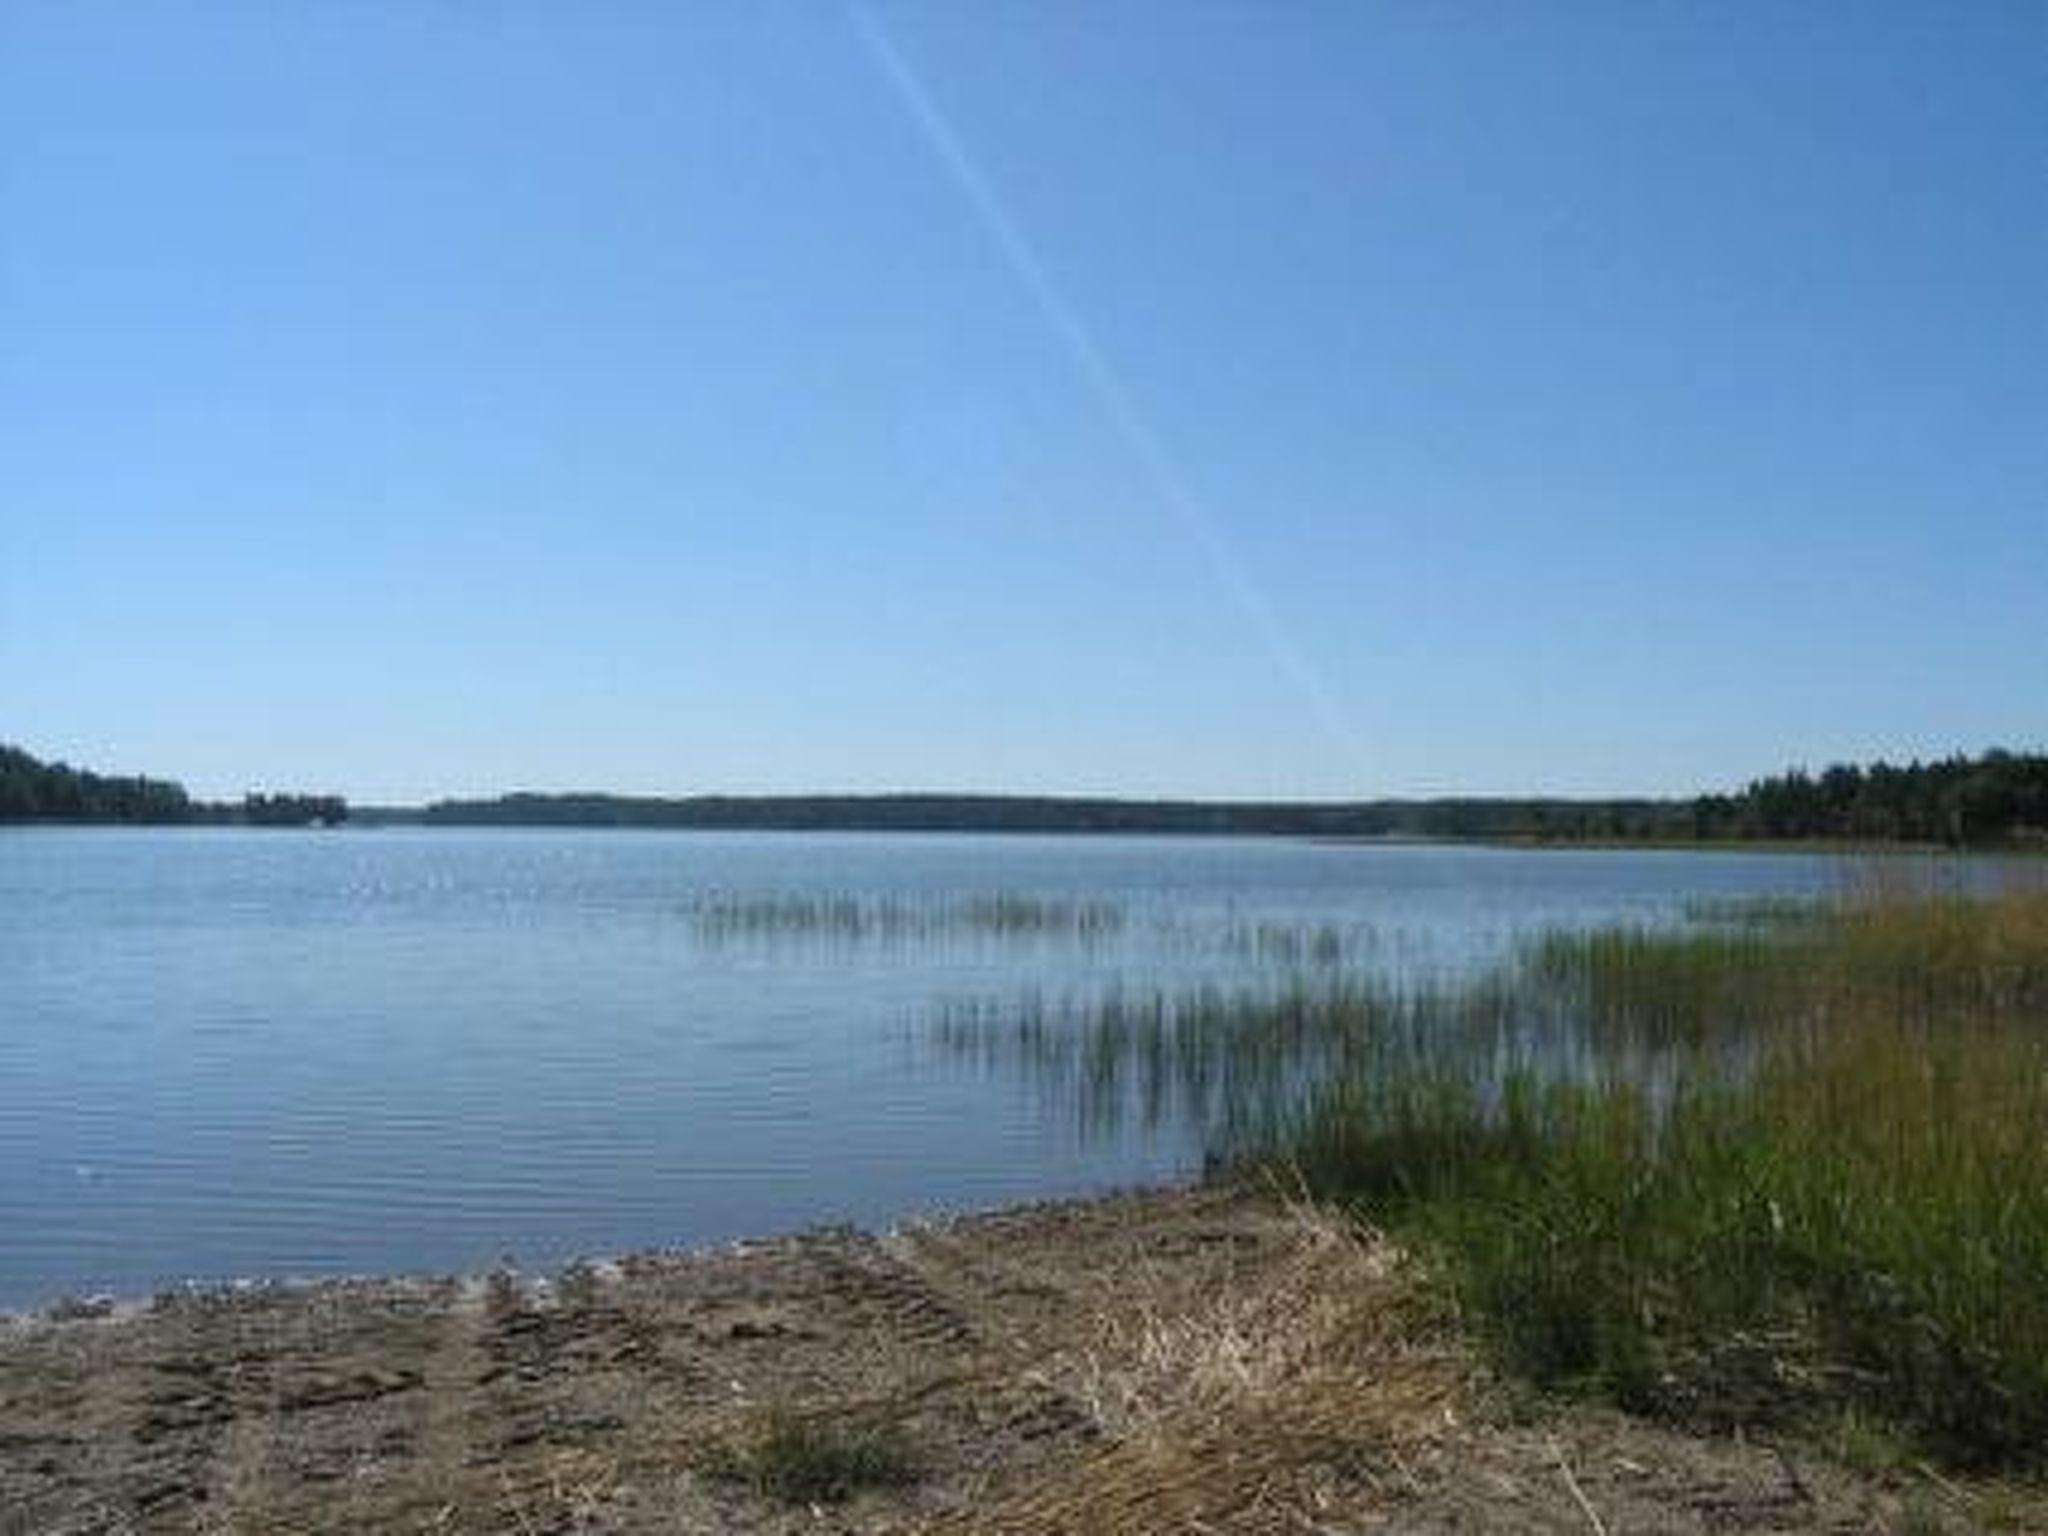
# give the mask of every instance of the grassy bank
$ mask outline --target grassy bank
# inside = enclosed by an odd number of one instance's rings
[[[1276,1163],[1313,1193],[1401,1236],[1441,1265],[1475,1334],[1509,1376],[1700,1427],[1790,1429],[1955,1467],[2037,1469],[2048,1463],[2048,891],[2010,888],[1990,895],[1941,884],[1941,870],[1885,866],[1822,904],[1765,901],[1699,909],[1685,927],[1624,927],[1541,936],[1485,976],[1430,986],[1394,986],[1352,969],[1280,968],[1266,987],[954,1007],[940,1023],[941,1041],[1031,1073],[1090,1122],[1198,1123],[1221,1159]]]
[[[1277,1144],[1311,1189],[1441,1254],[1470,1320],[1503,1366],[1546,1387],[1588,1391],[1685,1422],[1847,1432],[1959,1466],[2039,1466],[2048,1454],[2048,894],[2020,892],[1981,898],[1871,889],[1814,912],[1687,932],[1611,931],[1546,939],[1524,955],[1505,987],[1541,999],[1570,1072],[1496,1068],[1500,1057],[1446,1051],[1393,1072],[1351,1073],[1316,1099]]]

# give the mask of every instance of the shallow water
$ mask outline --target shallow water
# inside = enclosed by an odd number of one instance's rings
[[[930,1024],[948,1001],[1093,996],[1115,987],[1250,982],[1325,964],[1411,976],[1472,968],[1534,927],[1673,918],[1697,900],[1824,890],[1838,877],[1834,860],[1795,855],[1334,845],[1274,840],[413,830],[0,830],[0,1306],[98,1290],[137,1294],[177,1280],[554,1264],[580,1254],[706,1242],[842,1220],[863,1223],[1171,1177],[1199,1164],[1199,1135],[1188,1125],[1084,1126],[1021,1079],[932,1048]]]

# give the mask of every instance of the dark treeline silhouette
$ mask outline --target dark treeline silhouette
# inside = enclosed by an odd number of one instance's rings
[[[438,802],[423,812],[427,823],[473,825],[792,830],[1063,832],[1113,832],[1373,836],[1400,830],[1374,805],[1159,801],[929,793],[854,795],[635,797],[590,793],[560,794],[519,793],[494,799]]]
[[[199,809],[178,783],[141,777],[105,776],[73,768],[61,762],[45,764],[16,747],[0,745],[0,821],[40,820],[124,823],[180,823],[199,819]]]
[[[1970,845],[2019,841],[2048,842],[2048,755],[1991,750],[1976,758],[1958,756],[1930,764],[1833,766],[1816,775],[1800,770],[1756,781],[1738,796],[1702,796],[1694,805],[1697,836],[1704,838],[1833,838]]]
[[[337,825],[348,819],[347,803],[340,795],[264,794],[251,793],[244,798],[240,820],[251,826],[286,826]]]
[[[1991,751],[1978,758],[1957,757],[1927,765],[1829,768],[1817,776],[1802,770],[1756,781],[1739,793],[1683,798],[1592,799],[1481,797],[1325,803],[1144,801],[1110,799],[930,794],[667,798],[585,794],[513,794],[494,799],[438,802],[421,813],[429,824],[791,830],[1113,832],[1427,838],[1553,842],[1707,842],[1737,840],[1840,840],[1984,845],[2048,841],[2048,756]]]
[[[420,810],[380,809],[358,818],[379,824],[795,830],[1234,834],[1354,838],[1402,837],[1559,843],[1821,840],[1961,846],[2048,845],[2048,755],[1994,750],[1923,764],[1830,767],[1816,774],[1800,768],[1753,782],[1740,792],[1685,798],[1470,797],[1321,803],[1184,801],[952,794],[642,797],[601,794],[512,794],[492,799],[441,801]],[[255,793],[231,805],[198,803],[173,781],[95,775],[0,744],[0,821],[335,825],[351,817],[341,796]]]
[[[1692,836],[1691,802],[1640,799],[1592,801],[1519,798],[1470,798],[1319,803],[1184,801],[932,794],[670,798],[528,793],[494,799],[440,802],[423,812],[426,822],[453,825],[550,826],[705,829],[1285,835],[1306,837],[1573,840],[1673,840]]]
[[[61,762],[45,763],[19,748],[0,743],[0,822],[49,822],[164,825],[207,824],[282,826],[337,824],[348,818],[347,804],[339,795],[250,794],[240,805],[196,801],[176,782],[137,776],[108,776],[74,768]]]
[[[1740,792],[1667,800],[1457,800],[1422,802],[1417,808],[1418,829],[1431,836],[1559,841],[1674,841],[1687,842],[1809,840],[1973,846],[2048,844],[2048,756],[1993,749],[1975,758],[1960,755],[1931,763],[1834,765],[1816,774],[1800,768],[1754,781]]]
[[[1739,793],[1702,795],[1691,799],[1557,800],[1435,800],[1393,808],[1404,829],[1436,837],[1507,838],[1541,841],[1656,841],[1689,842],[1809,840],[1973,846],[2048,844],[2048,755],[1992,749],[1977,757],[1957,756],[1931,763],[1834,765],[1816,774],[1800,768],[1754,781]]]

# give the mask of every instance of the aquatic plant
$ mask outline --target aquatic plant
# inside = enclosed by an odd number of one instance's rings
[[[1439,1255],[1472,1324],[1505,1369],[1552,1389],[1590,1392],[1692,1424],[1813,1427],[1848,1414],[1951,1464],[2026,1466],[2048,1461],[2048,893],[2026,882],[1986,895],[1967,881],[1879,877],[1766,920],[1541,934],[1478,978],[1410,987],[1342,968],[1300,966],[1239,989],[1125,989],[1076,999],[953,1005],[937,1030],[948,1049],[1030,1074],[1099,1130],[1128,1120],[1199,1124],[1216,1158],[1281,1165],[1312,1192]]]
[[[843,894],[754,896],[729,893],[708,894],[690,907],[689,918],[700,941],[711,943],[810,939],[841,942],[930,942],[961,938],[1040,939],[1092,942],[1115,936],[1124,926],[1124,910],[1115,902],[997,893],[925,900]]]
[[[1346,1078],[1330,1086],[1271,1149],[1320,1194],[1412,1235],[1445,1256],[1469,1315],[1504,1365],[1548,1387],[1599,1391],[1628,1406],[1713,1425],[1808,1424],[1848,1411],[1885,1423],[1925,1452],[1962,1465],[2038,1464],[2048,1444],[2048,899],[2017,894],[1993,898],[1923,896],[1850,902],[1754,946],[1684,934],[1616,934],[1547,941],[1534,954],[1534,974],[1573,982],[1587,1005],[1603,1070],[1579,1076],[1489,1075],[1472,1058],[1440,1057],[1413,1074]],[[1617,1046],[1646,1039],[1672,1051],[1655,1081]]]

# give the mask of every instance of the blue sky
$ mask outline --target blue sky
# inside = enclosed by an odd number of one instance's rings
[[[912,788],[1328,797],[1447,792],[1692,792],[1788,765],[2048,741],[2048,5],[972,4],[33,4],[0,11],[0,738],[98,767],[173,775],[205,795],[287,785],[392,801],[518,787],[670,792]]]

